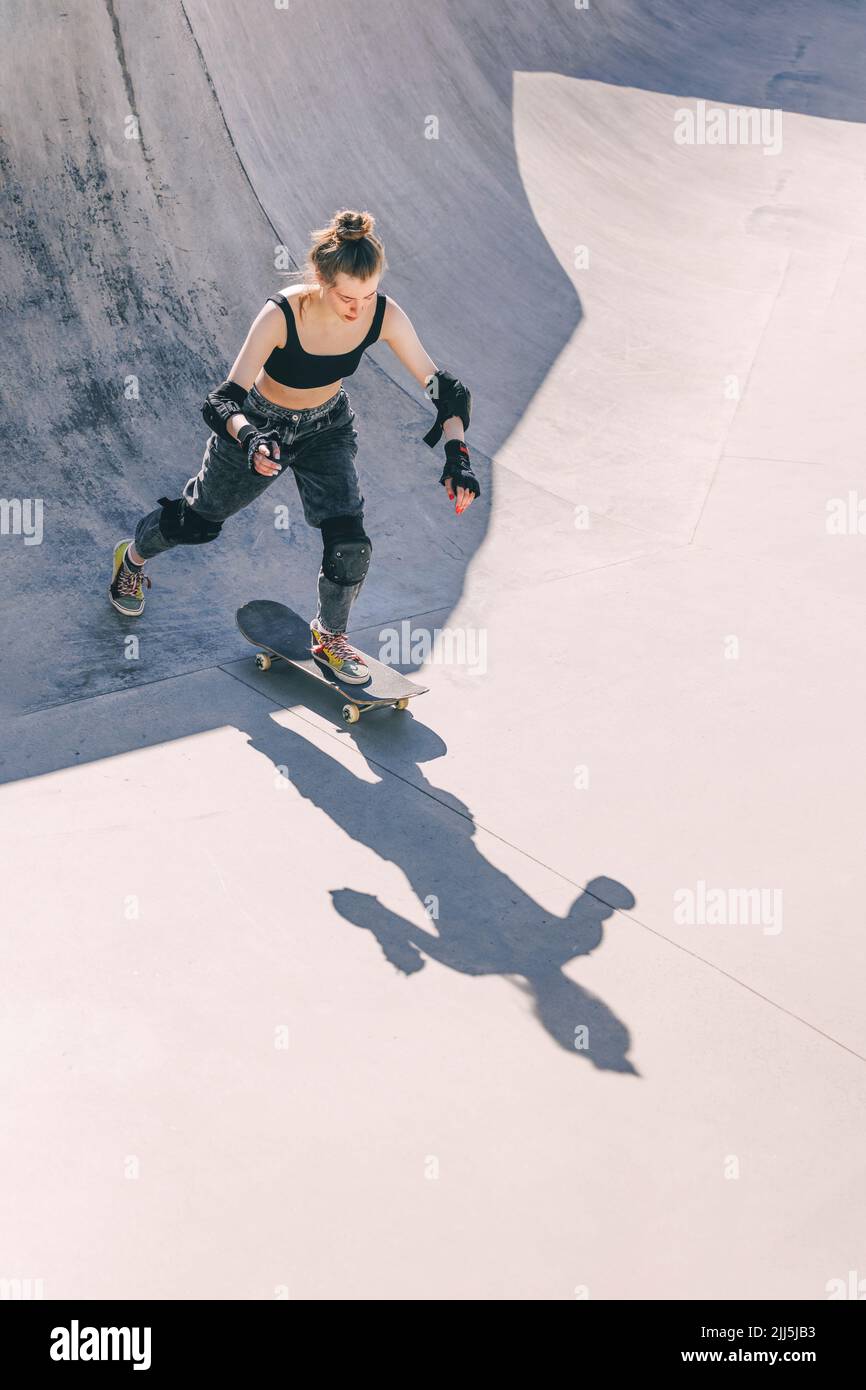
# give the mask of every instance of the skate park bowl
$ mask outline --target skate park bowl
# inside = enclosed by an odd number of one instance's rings
[[[0,1218],[10,1275],[40,1274],[50,1297],[359,1298],[781,1298],[818,1299],[863,1258],[863,934],[854,898],[862,859],[863,771],[857,740],[865,672],[862,612],[866,250],[866,40],[858,7],[829,1],[691,7],[671,3],[453,0],[226,4],[221,0],[8,3],[2,59],[10,107],[0,140],[9,227],[0,272],[7,345],[0,387],[6,442],[0,506],[3,684],[4,1006],[9,1097]],[[113,545],[198,469],[207,434],[199,411],[206,391],[225,377],[255,313],[303,261],[310,234],[342,206],[370,209],[388,255],[381,287],[406,310],[430,356],[472,388],[469,444],[483,494],[457,518],[438,484],[442,455],[423,444],[433,408],[384,342],[349,380],[374,560],[349,635],[430,688],[406,713],[376,712],[342,729],[338,703],[287,669],[258,672],[233,615],[253,597],[311,608],[321,549],[288,478],[227,524],[218,543],[157,558],[143,619],[126,621],[106,601]]]

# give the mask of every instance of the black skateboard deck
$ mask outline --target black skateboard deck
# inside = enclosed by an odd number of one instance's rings
[[[343,706],[342,717],[346,723],[356,723],[361,713],[371,709],[390,706],[399,709],[405,709],[410,698],[427,692],[427,688],[414,683],[397,671],[365,653],[361,654],[370,671],[370,678],[363,685],[341,682],[336,674],[319,663],[311,654],[312,636],[308,622],[282,603],[266,600],[254,600],[237,609],[236,619],[240,630],[245,638],[260,649],[255,661],[259,670],[266,671],[271,668],[273,658],[277,657],[336,690],[346,702]]]

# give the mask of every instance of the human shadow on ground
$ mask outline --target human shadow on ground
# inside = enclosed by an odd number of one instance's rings
[[[468,976],[501,975],[515,984],[531,1002],[533,1013],[557,1044],[600,1070],[640,1075],[628,1055],[632,1040],[626,1026],[605,1003],[564,973],[566,965],[597,950],[603,939],[603,925],[616,911],[634,908],[635,897],[625,885],[607,876],[594,876],[578,894],[563,917],[547,911],[481,851],[472,812],[461,800],[431,783],[419,765],[445,755],[446,746],[439,736],[411,716],[384,711],[370,718],[392,722],[388,730],[360,727],[353,735],[353,746],[379,780],[371,784],[292,729],[278,723],[267,714],[240,724],[253,747],[266,756],[300,793],[357,842],[403,871],[417,898],[425,926],[391,911],[374,895],[346,886],[329,886],[339,874],[338,862],[317,863],[315,871],[344,921],[373,934],[387,962],[407,979],[423,969],[428,959]],[[374,757],[386,738],[391,771]]]

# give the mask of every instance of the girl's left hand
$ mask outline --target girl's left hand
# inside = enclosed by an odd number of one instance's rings
[[[480,494],[480,485],[472,470],[468,448],[464,440],[454,440],[447,441],[445,448],[446,462],[440,481],[446,489],[449,500],[456,500],[455,510],[458,515],[465,511]]]
[[[477,495],[465,486],[458,486],[456,490],[456,496],[452,481],[450,477],[446,477],[443,481],[450,501],[456,500],[455,512],[459,515],[471,505]]]

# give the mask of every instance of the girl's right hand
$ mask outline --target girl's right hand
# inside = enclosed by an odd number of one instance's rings
[[[264,446],[259,446],[254,456],[252,463],[253,470],[264,476],[274,476],[281,472],[281,465],[274,461],[279,459],[279,442],[271,446],[275,450],[272,457]]]
[[[238,443],[245,449],[250,470],[265,476],[273,476],[282,471],[278,461],[280,457],[280,437],[278,431],[274,429],[266,430],[258,429],[246,423],[237,434]]]

